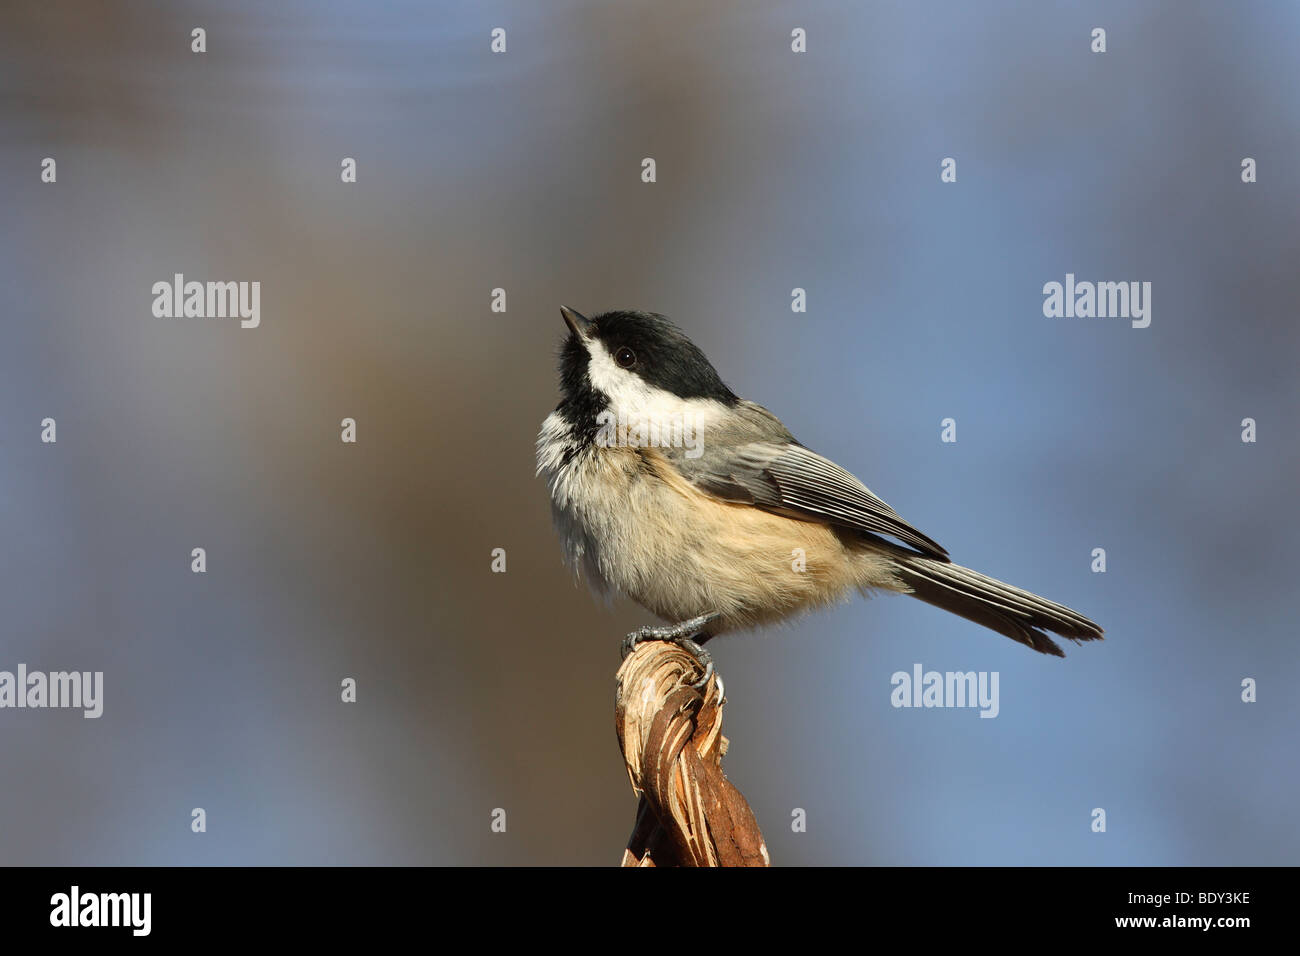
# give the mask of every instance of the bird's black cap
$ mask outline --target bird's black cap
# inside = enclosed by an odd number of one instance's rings
[[[573,396],[584,386],[591,388],[587,374],[588,348],[604,348],[616,360],[623,348],[630,351],[635,360],[628,370],[650,385],[685,399],[702,398],[733,405],[740,400],[724,383],[705,355],[676,325],[661,314],[635,311],[610,311],[589,319],[574,310],[562,307],[561,312],[571,331],[561,353],[561,372],[562,386],[567,396]]]

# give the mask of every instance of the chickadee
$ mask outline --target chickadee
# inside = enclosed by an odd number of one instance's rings
[[[625,654],[641,639],[678,641],[709,662],[699,645],[719,633],[763,624],[861,592],[890,591],[908,594],[1005,635],[1041,653],[1065,656],[1046,631],[1077,642],[1103,638],[1100,626],[1071,609],[953,563],[943,547],[911,526],[846,470],[801,445],[773,413],[732,393],[699,348],[663,315],[615,310],[590,319],[562,306],[570,333],[562,345],[560,368],[563,401],[544,421],[537,442],[538,474],[547,478],[555,523],[569,561],[602,594],[616,589],[673,625],[635,630],[624,643]]]

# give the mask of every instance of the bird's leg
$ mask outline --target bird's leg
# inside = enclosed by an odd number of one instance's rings
[[[688,643],[694,645],[695,649],[691,651],[694,656],[707,655],[699,645],[710,636],[706,632],[707,625],[717,620],[721,615],[717,611],[671,625],[654,626],[650,625],[644,626],[628,634],[622,645],[622,657],[626,658],[635,649],[636,645],[645,640],[660,640],[684,645]]]
[[[714,665],[710,654],[700,645],[712,635],[707,633],[707,626],[720,618],[720,612],[712,612],[676,624],[660,626],[648,625],[629,633],[622,644],[621,655],[624,659],[635,650],[636,645],[645,640],[659,640],[674,643],[690,654],[704,669],[704,676],[691,687],[702,690],[714,672]]]

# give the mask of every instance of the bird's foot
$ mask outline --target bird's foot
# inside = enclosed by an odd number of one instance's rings
[[[646,640],[658,640],[674,643],[691,655],[704,670],[703,677],[691,685],[693,689],[703,690],[714,673],[714,664],[711,656],[696,639],[708,640],[707,626],[717,620],[721,615],[716,612],[696,617],[676,624],[659,626],[651,625],[644,626],[628,634],[622,644],[621,655],[623,659],[633,652],[638,644]],[[721,695],[722,683],[719,678],[719,691]]]

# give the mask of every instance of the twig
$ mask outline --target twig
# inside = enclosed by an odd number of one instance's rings
[[[702,676],[695,659],[673,643],[646,640],[625,661],[617,673],[616,728],[633,790],[640,798],[635,826],[622,860],[622,866],[769,866],[770,859],[755,817],[743,796],[727,779],[720,765],[728,743],[721,733],[723,699],[716,673],[701,693],[689,685]]]

